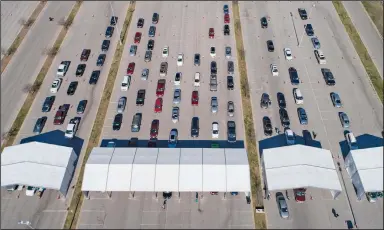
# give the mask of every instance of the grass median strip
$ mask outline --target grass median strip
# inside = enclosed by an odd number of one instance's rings
[[[246,139],[246,146],[250,167],[251,180],[252,200],[253,212],[258,207],[263,206],[262,191],[262,187],[260,174],[259,161],[259,156],[256,143],[256,137],[254,127],[252,109],[250,94],[250,90],[248,81],[244,47],[243,42],[239,8],[238,1],[233,1],[232,8],[233,6],[233,12],[235,23],[235,34],[239,69],[240,75],[242,101],[243,115]],[[254,212],[254,216],[255,224],[256,229],[266,229],[266,221],[264,213],[258,213]]]
[[[30,109],[37,94],[54,59],[56,55],[48,55],[35,81],[32,86],[28,89],[28,93],[27,97],[14,122],[10,129],[6,135],[3,146],[1,148],[1,153],[5,147],[13,145],[13,144],[24,121]],[[56,40],[52,49],[56,50],[55,54],[57,53],[65,37],[69,27],[63,27]],[[67,21],[72,21],[76,15],[81,5],[82,1],[77,1],[70,14],[67,19]]]
[[[361,61],[378,96],[382,103],[383,101],[383,81],[377,69],[370,56],[359,35],[350,18],[343,5],[341,1],[333,1],[333,4],[352,42],[356,51],[358,54]]]
[[[368,14],[378,30],[382,37],[383,37],[383,1],[361,1]]]
[[[21,19],[20,22],[23,26],[22,28],[15,39],[11,45],[8,49],[9,50],[4,50],[0,51],[4,54],[4,56],[1,61],[1,73],[4,73],[3,72],[7,66],[20,45],[30,29],[45,6],[46,5],[46,1],[40,1],[40,2],[32,13],[28,20],[24,21],[26,20]]]
[[[64,226],[64,229],[75,229],[77,224],[84,196],[83,195],[81,189],[85,165],[91,151],[95,147],[97,147],[100,139],[101,132],[107,112],[108,107],[109,103],[112,93],[118,70],[123,52],[126,39],[127,32],[132,19],[132,17],[135,7],[135,1],[129,6],[120,36],[120,39],[122,44],[118,43],[111,66],[98,110],[94,124],[91,133],[79,175],[78,180],[76,184],[74,193],[69,209]]]

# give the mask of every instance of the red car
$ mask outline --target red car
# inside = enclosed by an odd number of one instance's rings
[[[135,64],[136,63],[132,62],[130,63],[129,63],[127,71],[128,76],[129,75],[134,73],[135,65]]]
[[[209,38],[214,38],[214,28],[210,28],[209,31]]]
[[[134,39],[134,43],[140,43],[141,37],[142,34],[140,32],[136,32]]]
[[[305,202],[306,199],[305,196],[306,189],[304,188],[300,188],[298,189],[294,189],[294,194],[296,202],[300,203]]]
[[[157,138],[158,134],[159,126],[159,120],[153,120],[151,125],[150,134],[150,138]]]
[[[154,109],[155,113],[160,113],[162,112],[163,100],[162,98],[157,98],[155,102],[155,106]]]
[[[166,80],[164,79],[159,79],[157,84],[156,95],[158,97],[162,97],[164,95]]]
[[[198,91],[194,91],[192,92],[191,103],[193,105],[198,105],[199,101],[199,98]]]
[[[61,125],[63,124],[66,117],[69,109],[70,107],[70,105],[68,104],[64,104],[60,106],[55,115],[54,120],[54,125]]]
[[[224,17],[224,23],[230,23],[230,18],[229,14],[225,14]]]

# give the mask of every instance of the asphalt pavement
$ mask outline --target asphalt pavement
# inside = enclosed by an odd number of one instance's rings
[[[383,38],[372,21],[361,2],[362,1],[343,1],[343,4],[349,15],[364,44],[367,49],[369,54],[372,59],[382,78],[383,78]]]
[[[68,16],[75,2],[63,1],[53,1],[47,3],[47,4],[26,36],[3,73],[1,79],[1,133],[2,139],[4,133],[8,132],[12,125],[28,94],[27,90],[25,90],[26,86],[33,84],[46,58],[44,51],[48,48],[52,47],[58,35],[62,28],[57,22],[60,18],[64,18]],[[47,18],[54,15],[56,19],[55,21],[51,22]],[[19,5],[27,2],[18,2]],[[52,79],[49,75],[47,79]]]
[[[263,116],[270,116],[273,126],[283,131],[279,116],[279,109],[277,103],[277,93],[282,92],[285,96],[287,103],[287,109],[291,123],[290,127],[296,134],[296,140],[302,140],[302,130],[314,131],[317,135],[316,139],[322,148],[331,150],[335,159],[335,165],[338,160],[343,168],[342,154],[347,154],[348,150],[344,136],[344,130],[341,126],[338,116],[338,112],[346,112],[351,120],[351,126],[349,130],[353,132],[357,138],[360,148],[367,147],[377,139],[381,139],[382,121],[383,114],[382,105],[372,89],[363,67],[331,2],[317,2],[312,10],[313,3],[309,2],[240,2],[241,18],[246,55],[248,78],[251,88],[251,95],[257,139],[259,143],[260,152],[265,148],[277,147],[286,145],[284,135],[268,137],[264,136],[262,122]],[[288,221],[283,221],[277,213],[277,207],[274,199],[265,202],[268,222],[268,226],[272,228],[285,228],[287,223],[294,228],[340,228],[345,226],[344,220],[352,218],[352,214],[349,208],[345,190],[346,188],[358,226],[362,228],[372,228],[382,227],[382,208],[379,208],[382,201],[372,204],[365,201],[358,202],[347,172],[343,169],[339,176],[344,178],[346,186],[343,192],[336,201],[328,201],[329,191],[311,189],[313,199],[303,204],[297,204],[293,202],[288,203],[292,216]],[[305,23],[311,23],[321,44],[321,49],[327,58],[327,64],[322,66],[317,63],[310,38],[304,32]],[[297,113],[298,106],[293,99],[293,87],[300,88],[304,98],[304,104],[300,106],[306,110],[308,117],[308,125],[300,125]],[[326,86],[320,68],[330,68],[334,75],[336,80],[336,86]],[[288,70],[289,66],[297,69],[300,80],[300,85],[296,86],[291,85]],[[329,96],[331,92],[338,92],[343,103],[343,107],[339,109],[334,108]],[[262,93],[268,93],[272,101],[272,105],[267,109],[261,109],[259,105]],[[298,14],[298,7],[304,7],[310,15],[308,21],[302,21]],[[292,61],[285,60],[283,48],[291,48],[294,57]],[[269,68],[272,63],[277,64],[279,71],[279,77],[273,77]],[[341,213],[342,218],[335,220],[330,212],[332,206]],[[268,52],[266,40],[274,40],[275,52]],[[260,18],[266,16],[269,24],[267,29],[261,29]],[[299,48],[297,40],[302,40]],[[290,12],[293,16],[293,22],[291,17]]]
[[[39,2],[40,1],[1,1],[1,50],[8,50],[17,36],[22,27],[21,20],[27,21],[32,13],[35,9]],[[1,58],[3,58],[4,54],[1,54]]]
[[[89,2],[85,1],[80,8],[78,13],[51,67],[43,84],[21,129],[15,143],[33,141],[37,141],[66,146],[74,148],[76,153],[80,156],[77,165],[81,165],[85,149],[99,105],[103,90],[112,60],[114,52],[116,48],[119,36],[116,29],[111,41],[111,44],[103,67],[96,67],[96,61],[98,56],[101,52],[101,46],[102,42],[105,38],[105,31],[110,22],[110,17],[114,14],[119,17],[118,28],[122,26],[129,4],[125,2],[111,2],[114,12],[113,14],[109,2]],[[48,198],[42,203],[41,201],[33,202],[34,197],[27,197],[28,202],[22,203],[17,200],[12,200],[8,202],[8,208],[2,211],[2,222],[6,223],[5,228],[16,228],[17,223],[6,221],[7,216],[25,216],[30,218],[26,221],[31,221],[34,228],[62,228],[66,214],[66,210],[71,200],[72,189],[70,187],[69,196],[66,201],[62,201],[63,205],[54,209],[49,208],[57,202],[56,191],[46,191],[45,195]],[[52,110],[48,113],[41,112],[41,108],[45,98],[54,94],[50,93],[50,89],[52,82],[56,77],[56,72],[60,62],[66,60],[70,60],[71,64],[65,77],[63,77],[63,83],[56,96]],[[63,137],[69,120],[76,116],[81,116],[81,120],[80,127],[75,138],[70,140]],[[80,64],[80,57],[81,53],[84,48],[92,49],[91,54],[86,64],[86,71],[82,77],[76,78],[75,73],[77,65]],[[70,104],[71,106],[63,125],[53,125],[53,119],[58,108],[63,104]],[[32,131],[36,121],[40,116],[47,116],[48,119],[41,135],[34,135]],[[79,101],[84,99],[89,100],[84,115],[76,115],[76,108]],[[93,70],[102,70],[97,85],[89,85],[88,81]],[[67,90],[68,86],[71,81],[79,81],[78,88],[73,96],[67,96]],[[77,182],[74,178],[71,187]],[[61,215],[54,219],[53,215]],[[25,204],[29,208],[24,208]],[[78,169],[75,174],[78,174]]]

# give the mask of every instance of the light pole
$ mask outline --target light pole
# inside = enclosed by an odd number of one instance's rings
[[[110,7],[111,7],[112,15],[113,16],[115,16],[111,1],[109,1]],[[120,34],[119,31],[118,26],[116,21],[116,27],[118,34]],[[120,45],[122,45],[122,42],[120,36],[119,39]]]
[[[308,18],[310,18],[311,13],[314,8],[315,8],[316,4],[313,4],[308,15]],[[302,40],[305,32],[305,28],[304,30],[301,37],[299,44],[299,47],[301,47]]]
[[[21,225],[25,225],[32,229],[35,229],[31,226],[31,222],[29,221],[19,221],[18,224]]]

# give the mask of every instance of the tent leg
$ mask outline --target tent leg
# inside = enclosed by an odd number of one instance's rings
[[[87,199],[89,200],[90,199],[89,192],[90,191],[83,191],[83,194],[86,198]]]
[[[158,200],[158,194],[159,193],[155,192],[152,197],[154,200]]]
[[[106,192],[109,199],[111,198],[112,194],[112,192]]]
[[[134,198],[135,192],[130,192],[129,195],[130,195],[129,198]]]
[[[223,197],[224,201],[226,198],[226,192],[224,192]]]

